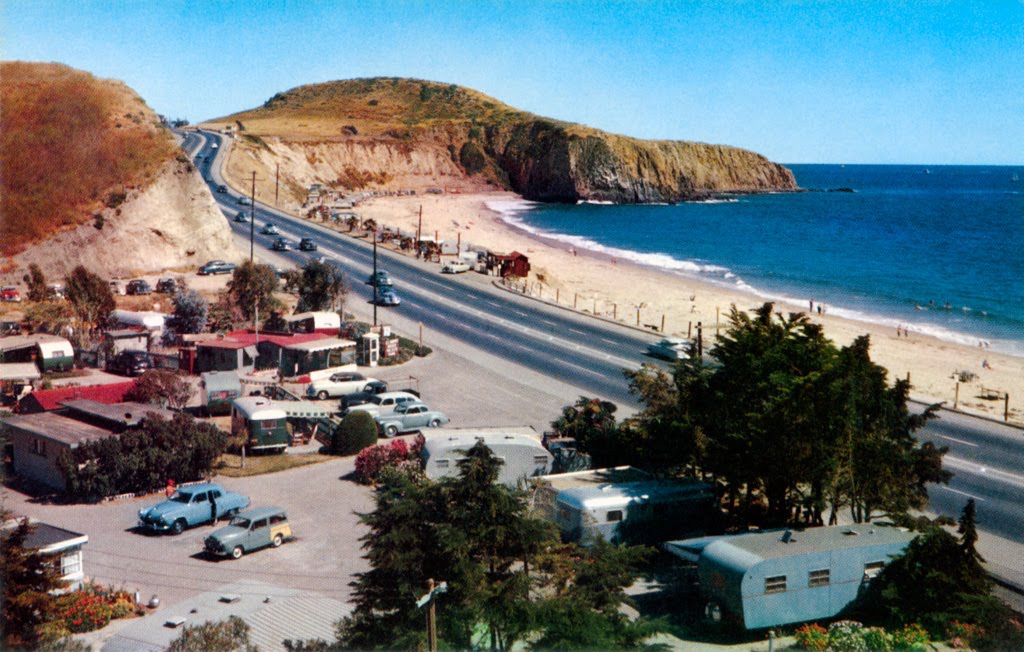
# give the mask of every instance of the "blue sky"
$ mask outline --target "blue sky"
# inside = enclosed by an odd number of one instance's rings
[[[871,2],[863,1],[748,2],[727,0],[700,2],[507,1],[395,2],[308,0],[3,0],[0,4],[0,52],[6,60],[55,61],[128,83],[158,112],[196,122],[257,106],[279,91],[308,83],[367,76],[408,76],[470,86],[523,110],[633,136],[724,143],[756,150],[779,162],[1024,164],[1024,0]]]

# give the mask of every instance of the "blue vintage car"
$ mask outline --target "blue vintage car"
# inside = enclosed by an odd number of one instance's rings
[[[168,500],[139,511],[140,526],[150,530],[180,534],[185,528],[212,521],[214,517],[218,519],[225,516],[231,516],[246,508],[250,503],[249,498],[226,490],[218,484],[210,483],[202,483],[178,490]]]

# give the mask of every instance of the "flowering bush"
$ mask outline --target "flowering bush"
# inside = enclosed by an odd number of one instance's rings
[[[135,610],[134,596],[124,591],[118,591],[92,584],[88,584],[81,590],[66,594],[57,598],[58,629],[74,633],[88,632],[103,628],[113,619],[122,618],[132,615]]]
[[[870,652],[863,636],[864,628],[861,623],[854,621],[838,621],[830,625],[828,632],[829,644],[829,649],[838,652]]]
[[[924,650],[928,646],[929,640],[927,631],[921,626],[915,623],[912,623],[907,625],[901,630],[892,633],[894,650],[907,650],[911,651]]]
[[[829,648],[829,640],[828,631],[819,625],[815,624],[805,624],[795,631],[795,636],[797,647],[801,649],[823,652]]]
[[[946,634],[950,644],[955,649],[969,649],[973,647],[973,643],[980,633],[978,627],[969,623],[963,623],[954,619],[947,627]]]
[[[401,472],[416,472],[420,471],[419,457],[425,438],[420,434],[410,446],[405,440],[394,440],[388,444],[373,446],[363,449],[357,456],[355,462],[355,471],[358,481],[364,484],[374,484],[380,481],[382,472],[386,469],[391,469]]]

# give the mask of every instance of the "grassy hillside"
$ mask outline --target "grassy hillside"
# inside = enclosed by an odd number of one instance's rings
[[[93,213],[104,206],[115,207],[123,201],[127,190],[148,184],[166,162],[175,156],[177,148],[168,130],[161,126],[155,113],[123,83],[98,78],[63,65],[4,61],[0,66],[0,217],[0,255],[10,256],[68,226],[76,226],[94,219]]]
[[[374,185],[363,181],[353,186],[354,178],[401,179],[405,184],[421,170],[428,185],[449,174],[446,166],[467,178],[478,178],[519,192],[529,198],[547,201],[608,200],[623,202],[656,202],[698,198],[720,192],[759,192],[797,189],[790,171],[753,152],[727,146],[681,141],[649,141],[611,134],[585,126],[544,118],[519,110],[472,89],[420,80],[397,78],[369,78],[305,85],[273,96],[263,106],[211,121],[206,126],[239,130],[239,150],[256,160],[260,150],[295,161],[303,156],[295,148],[306,148],[305,157],[313,166],[329,155],[336,164],[333,176],[321,171],[316,179],[302,179],[353,189]],[[269,139],[290,149],[286,152],[274,152]],[[341,173],[349,169],[362,171],[363,175]]]

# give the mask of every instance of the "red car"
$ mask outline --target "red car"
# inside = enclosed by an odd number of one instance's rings
[[[12,286],[0,288],[0,299],[4,302],[21,302],[22,300],[19,291]]]

